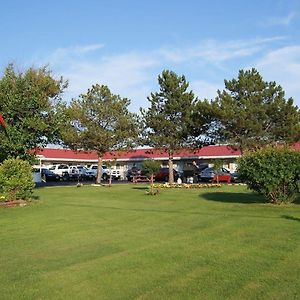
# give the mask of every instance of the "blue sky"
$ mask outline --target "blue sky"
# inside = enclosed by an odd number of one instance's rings
[[[150,0],[70,1],[15,1],[1,1],[0,20],[1,45],[0,50],[0,66],[2,71],[8,63],[13,62],[21,70],[33,65],[37,67],[47,63],[55,76],[62,76],[69,81],[69,86],[64,96],[65,101],[86,92],[91,85],[96,83],[109,85],[112,92],[132,100],[131,109],[137,111],[140,106],[146,107],[148,103],[146,97],[153,91],[158,90],[157,77],[163,69],[169,69],[186,76],[191,88],[199,98],[214,98],[218,89],[224,89],[224,79],[231,79],[237,76],[238,70],[254,67],[262,74],[265,80],[272,80],[283,86],[287,97],[293,97],[296,104],[300,107],[300,1],[238,0],[229,1],[173,0]]]

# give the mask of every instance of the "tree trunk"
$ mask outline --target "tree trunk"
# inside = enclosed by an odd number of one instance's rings
[[[169,169],[169,184],[173,184],[174,183],[174,179],[173,164],[173,151],[171,150],[170,149],[168,153],[169,155],[168,163]]]
[[[110,170],[109,183],[109,187],[111,187],[112,183],[112,175]]]
[[[96,184],[101,184],[102,176],[102,156],[99,155],[98,160],[98,168],[97,173]]]
[[[154,174],[151,174],[150,181],[150,194],[153,195],[154,193],[153,187],[154,181]]]

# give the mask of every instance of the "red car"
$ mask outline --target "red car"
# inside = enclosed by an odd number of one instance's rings
[[[225,182],[230,183],[232,178],[231,174],[230,173],[227,169],[223,168],[220,170],[219,171],[217,176],[217,173],[213,168],[206,168],[200,173],[200,177],[201,181],[221,182]]]
[[[161,181],[168,182],[169,178],[169,168],[167,167],[163,167],[165,168],[161,168],[159,172],[155,174],[155,181]],[[173,169],[174,175],[174,181],[178,181],[177,180],[179,177],[179,175],[177,171]]]

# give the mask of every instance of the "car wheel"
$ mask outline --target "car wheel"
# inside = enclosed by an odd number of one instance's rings
[[[103,180],[106,181],[107,181],[108,177],[108,175],[107,174],[103,174]]]

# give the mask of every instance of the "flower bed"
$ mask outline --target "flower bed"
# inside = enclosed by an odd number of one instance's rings
[[[10,201],[0,202],[0,208],[5,208],[14,207],[18,206],[23,207],[27,205],[27,202],[23,200],[13,200],[15,201]]]
[[[217,187],[219,188],[223,186],[220,184],[211,183],[203,184],[185,184],[187,183],[179,184],[176,183],[172,184],[166,183],[164,184],[154,184],[153,188],[172,188],[191,189],[208,188],[213,188]]]

